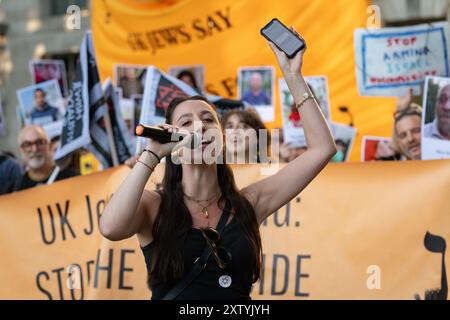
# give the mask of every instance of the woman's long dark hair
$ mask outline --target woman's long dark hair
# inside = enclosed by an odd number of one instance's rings
[[[157,217],[153,226],[153,250],[151,271],[148,278],[163,282],[170,282],[181,278],[184,273],[184,265],[183,246],[188,232],[192,226],[192,218],[184,202],[182,186],[182,166],[174,164],[168,155],[166,159],[165,173],[162,184],[161,201]],[[225,200],[230,201],[235,215],[251,245],[254,258],[252,268],[254,282],[259,279],[262,261],[261,241],[258,222],[253,208],[249,201],[237,189],[231,168],[223,160],[224,164],[217,164],[217,173],[218,183],[221,190],[220,204]],[[174,110],[179,104],[185,101],[199,100],[208,103],[217,114],[215,107],[208,100],[201,96],[194,96],[187,98],[175,98],[169,105],[166,112],[166,123],[171,123]]]

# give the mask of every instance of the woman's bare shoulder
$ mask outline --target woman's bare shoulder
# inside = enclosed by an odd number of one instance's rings
[[[153,241],[152,229],[157,217],[158,212],[161,201],[161,196],[157,191],[144,190],[141,201],[145,214],[145,218],[143,223],[137,235],[140,244],[143,248]]]
[[[151,224],[153,225],[153,224],[156,219],[159,208],[161,201],[161,195],[158,191],[154,190],[144,190],[142,197],[142,201],[144,205],[147,216],[149,219]]]

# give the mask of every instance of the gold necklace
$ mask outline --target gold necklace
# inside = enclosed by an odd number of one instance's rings
[[[204,214],[207,219],[209,218],[208,207],[213,203],[216,198],[220,196],[221,192],[219,191],[217,194],[210,198],[205,200],[195,199],[183,193],[186,198],[195,202],[202,208],[201,211]],[[209,202],[205,205],[207,206],[203,206],[200,202]]]

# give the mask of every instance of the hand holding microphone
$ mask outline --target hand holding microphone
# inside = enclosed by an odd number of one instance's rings
[[[148,147],[162,158],[172,153],[175,146],[177,146],[177,149],[184,146],[189,146],[189,148],[193,149],[199,146],[201,142],[201,136],[196,132],[190,132],[186,130],[181,130],[175,126],[167,124],[162,124],[158,126],[150,126],[139,124],[135,131],[137,136],[145,137],[151,139],[148,144]]]

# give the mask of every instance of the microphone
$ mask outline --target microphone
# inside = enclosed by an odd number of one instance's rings
[[[191,138],[190,148],[194,148],[198,147],[201,143],[201,139],[200,135],[196,132],[189,133],[179,132],[175,132],[171,133],[159,127],[155,126],[151,126],[140,124],[135,129],[136,135],[142,137],[149,138],[157,141],[162,144],[173,142],[178,142],[182,140],[190,134]]]

